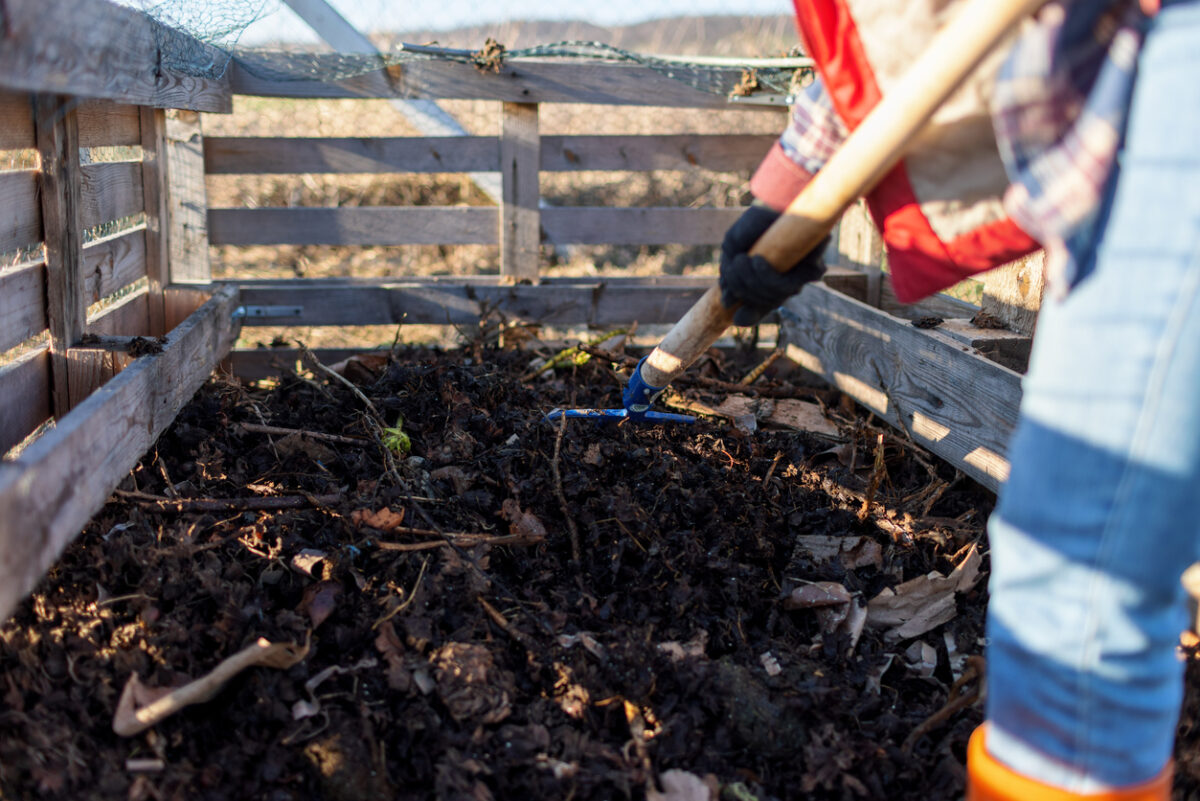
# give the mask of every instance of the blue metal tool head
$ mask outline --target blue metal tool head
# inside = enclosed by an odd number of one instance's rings
[[[693,423],[697,420],[695,416],[653,411],[651,407],[654,401],[666,387],[655,387],[648,384],[642,379],[641,368],[647,357],[643,357],[638,363],[622,394],[623,409],[556,409],[547,414],[546,419],[554,421],[564,418],[591,418],[601,421],[608,420],[617,421],[626,419],[635,421],[656,423],[660,422]]]

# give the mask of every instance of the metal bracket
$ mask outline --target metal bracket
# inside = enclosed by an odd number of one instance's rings
[[[727,96],[727,101],[731,103],[749,105],[790,106],[795,102],[795,94],[786,94],[757,92],[747,96],[731,95]]]
[[[232,315],[234,319],[298,318],[303,315],[303,306],[239,306],[234,311]]]

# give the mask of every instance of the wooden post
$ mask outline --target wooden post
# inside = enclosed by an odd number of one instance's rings
[[[1044,251],[1038,251],[1011,264],[988,272],[984,277],[984,292],[981,302],[981,309],[999,319],[1012,330],[1029,336],[1033,334],[1044,293]]]
[[[500,215],[501,274],[512,281],[537,280],[540,254],[540,226],[539,199],[540,143],[538,129],[538,108],[536,104],[504,103],[500,139],[500,152],[502,187],[502,200]]]
[[[883,250],[883,241],[867,210],[865,201],[860,199],[843,214],[834,233],[834,248],[837,254],[835,265],[863,272],[867,275],[866,304],[878,308],[881,304],[881,293]]]
[[[141,139],[143,154],[142,172],[146,222],[145,238],[146,262],[149,289],[148,308],[151,335],[160,336],[166,333],[163,289],[169,279],[168,272],[169,256],[166,224],[169,218],[167,203],[169,193],[167,161],[167,143],[165,114],[163,110],[142,106],[140,110]]]
[[[83,230],[80,219],[81,193],[81,173],[78,124],[75,111],[76,99],[65,96],[39,94],[34,96],[34,120],[41,167],[39,176],[47,276],[47,318],[50,333],[54,415],[60,420],[73,405],[72,400],[86,394],[82,387],[70,386],[75,371],[71,369],[71,349],[85,332],[87,301],[80,268],[83,260]]]
[[[167,193],[165,208],[167,219],[165,229],[168,257],[166,275],[168,285],[187,284],[209,284],[212,280],[209,250],[203,143],[200,115],[189,111],[171,111],[166,114],[166,147]],[[167,293],[165,319],[167,329],[174,327],[196,308],[186,299],[193,297],[188,293]]]

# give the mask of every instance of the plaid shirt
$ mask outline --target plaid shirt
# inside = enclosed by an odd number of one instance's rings
[[[1025,25],[997,77],[991,104],[996,137],[1011,183],[1003,199],[1006,212],[1031,236],[1052,251],[1047,270],[1071,280],[1072,266],[1065,261],[1063,244],[1074,236],[1088,233],[1096,214],[1121,141],[1146,17],[1135,0],[1053,0]],[[847,133],[819,79],[801,92],[792,108],[792,122],[751,182],[754,195],[781,210],[845,140]]]

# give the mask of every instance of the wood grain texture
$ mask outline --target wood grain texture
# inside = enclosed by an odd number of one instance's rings
[[[33,126],[31,99],[27,93],[0,90],[0,150],[8,150],[31,149],[37,147]]]
[[[0,49],[0,85],[12,89],[114,99],[126,103],[227,112],[233,109],[227,79],[209,80],[182,75],[170,69],[167,52],[192,52],[221,64],[224,56],[211,47],[181,33],[159,25],[144,13],[100,0],[4,0],[4,47]]]
[[[539,145],[538,108],[536,104],[504,103],[502,109],[500,140],[501,202],[499,218],[499,230],[501,275],[513,280],[535,280],[539,270],[540,243],[539,212]]]
[[[90,227],[136,214],[144,210],[145,206],[141,163],[131,162],[84,164],[81,170],[81,198],[80,217],[83,227]]]
[[[316,245],[493,244],[497,244],[497,209],[489,207],[368,207],[306,208],[227,209],[213,208],[208,211],[208,236],[213,245],[262,245],[285,244]]]
[[[509,318],[549,324],[593,325],[607,327],[632,323],[655,324],[675,322],[712,283],[710,278],[602,279],[545,279],[539,285],[506,285],[502,277],[485,277],[391,281],[316,280],[239,282],[243,305],[302,306],[302,316],[284,321],[268,318],[246,321],[246,325],[358,325],[410,323],[463,325],[476,323],[485,309],[499,310]]]
[[[38,196],[38,172],[26,171],[0,172],[0,253],[6,253],[35,245],[42,240],[42,214]]]
[[[0,455],[21,442],[51,416],[51,383],[49,350],[42,347],[0,367],[0,398],[4,399],[5,414],[0,415]]]
[[[146,239],[144,229],[139,227],[115,236],[87,244],[83,252],[83,277],[85,296],[90,305],[118,291],[146,275]]]
[[[718,171],[748,171],[756,168],[778,137],[774,135],[713,135],[686,134],[682,135],[593,135],[543,136],[541,142],[541,170],[546,171],[612,170],[660,170],[683,171],[702,169]]]
[[[169,187],[167,212],[170,218],[167,225],[169,284],[192,283],[207,283],[211,281],[207,219],[207,199],[204,170],[202,125],[200,115],[190,111],[169,111],[166,116],[167,148],[167,168]]]
[[[165,333],[165,312],[163,289],[169,281],[169,244],[168,240],[169,208],[168,146],[165,111],[142,106],[140,110],[140,131],[143,156],[141,172],[145,214],[145,228],[144,233],[147,277],[149,286],[148,309],[149,333],[156,336]]]
[[[684,208],[664,207],[642,208],[576,207],[542,208],[541,223],[548,239],[556,243],[653,245],[660,244],[715,245],[720,244],[726,230],[741,215],[742,208]]]
[[[121,104],[106,100],[89,99],[80,101],[77,113],[80,137],[80,146],[86,148],[109,146],[132,146],[141,144],[140,119],[139,107],[133,105]]]
[[[37,95],[34,107],[35,128],[42,168],[39,174],[39,185],[44,232],[47,285],[47,315],[50,334],[55,417],[62,418],[70,408],[70,398],[81,394],[70,389],[69,348],[76,343],[83,332],[87,305],[81,275],[83,240],[81,173],[76,104],[69,96]]]
[[[841,295],[815,283],[784,305],[784,315],[789,358],[822,376],[894,426],[910,434],[916,442],[951,463],[991,490],[997,489],[1007,476],[1008,464],[1004,456],[1010,436],[1015,427],[1021,391],[1019,375],[976,354],[962,344],[932,336],[904,320]]]
[[[45,305],[46,293],[46,273],[44,263],[26,265],[14,271],[0,275],[0,352],[4,352],[46,329],[48,324]]]
[[[499,145],[496,137],[337,138],[208,137],[204,141],[204,163],[207,174],[402,173],[447,173],[497,170],[499,166]]]
[[[32,444],[16,460],[0,463],[0,620],[8,616],[17,602],[29,591],[171,421],[229,349],[237,333],[229,318],[236,304],[236,289],[221,289],[199,311],[168,336],[168,344],[160,354],[141,357],[57,423],[57,427]]]
[[[1037,319],[1045,292],[1045,251],[1038,251],[1013,263],[990,271],[983,276],[984,292],[981,301],[981,309],[1003,321],[1011,330],[1026,335],[1032,335],[1035,331]]]
[[[697,90],[689,81],[705,81],[714,74],[710,69],[701,70],[681,64],[670,67],[675,78],[641,65],[591,62],[577,63],[549,60],[524,59],[507,62],[498,73],[482,73],[471,64],[434,60],[410,62],[386,75],[382,70],[336,82],[304,81],[279,81],[257,76],[240,64],[231,65],[232,90],[238,94],[279,97],[480,99],[525,103],[562,102],[671,107],[734,108],[780,115],[780,108],[730,104],[724,95]],[[739,68],[728,68],[725,76],[735,85],[742,75]]]

